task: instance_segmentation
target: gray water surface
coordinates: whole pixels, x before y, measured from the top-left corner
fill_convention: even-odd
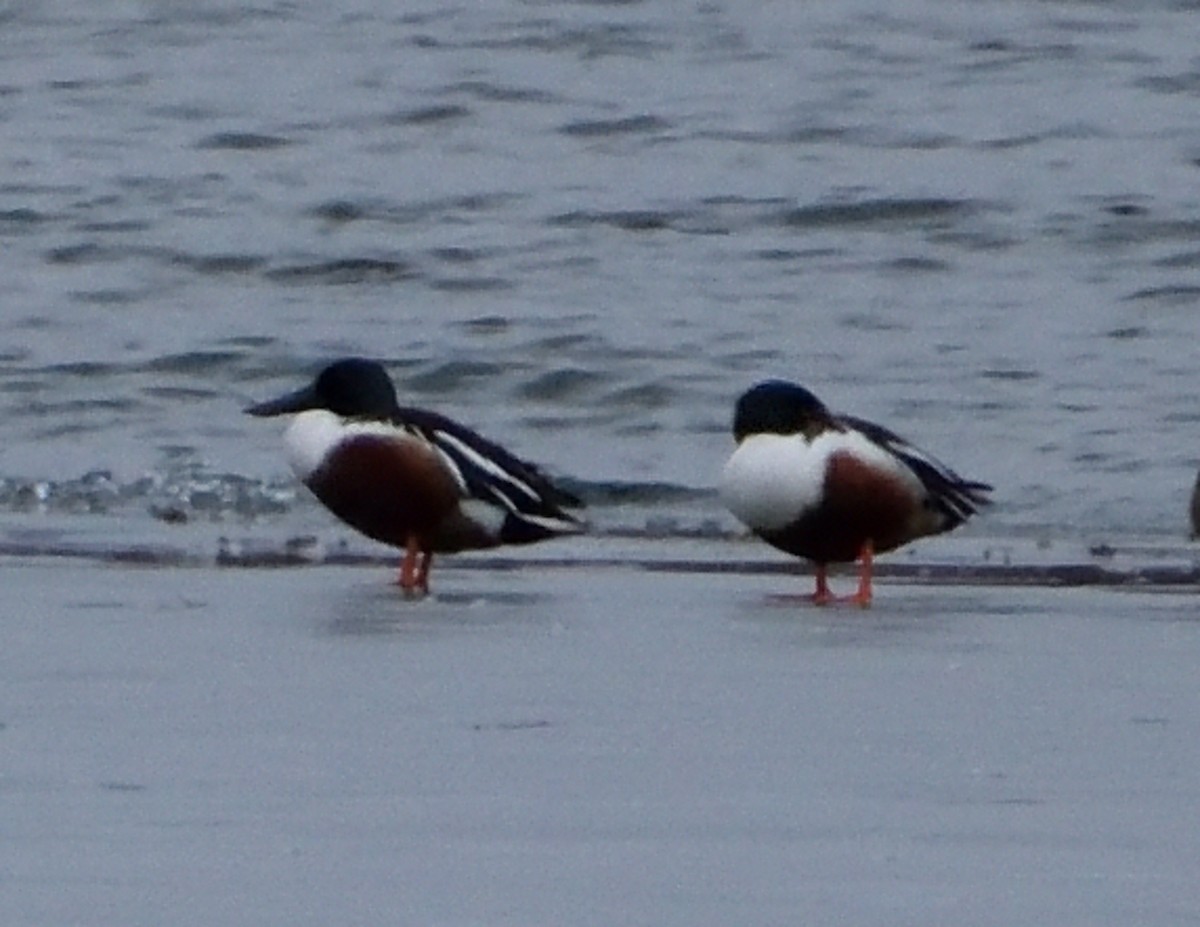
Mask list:
[[[197,521],[266,537],[339,530],[290,480],[273,424],[244,418],[242,405],[300,383],[329,358],[355,352],[385,359],[407,401],[454,415],[566,480],[590,500],[596,530],[721,533],[735,528],[709,491],[731,444],[727,427],[736,394],[767,374],[799,379],[834,407],[885,423],[965,473],[997,484],[998,507],[964,532],[1007,541],[1179,542],[1196,463],[1195,342],[1200,295],[1200,22],[1191,3],[606,3],[6,3],[0,13],[0,426],[0,509],[10,530],[97,531],[96,517],[119,516],[123,534],[169,520],[185,548]]]

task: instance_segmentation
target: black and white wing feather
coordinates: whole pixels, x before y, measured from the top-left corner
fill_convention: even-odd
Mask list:
[[[838,415],[837,420],[846,426],[862,433],[873,442],[902,461],[918,478],[928,492],[928,504],[943,515],[946,520],[945,530],[949,530],[963,522],[982,507],[992,503],[987,494],[994,489],[990,484],[965,479],[949,467],[883,426],[848,415]]]
[[[564,511],[562,507],[582,507],[582,502],[571,494],[557,487],[534,465],[519,458],[473,431],[438,413],[414,408],[399,408],[394,415],[395,423],[417,434],[436,448],[455,474],[466,495],[491,505],[507,513],[503,539],[507,544],[540,539],[553,534],[574,533],[583,529],[582,523]]]

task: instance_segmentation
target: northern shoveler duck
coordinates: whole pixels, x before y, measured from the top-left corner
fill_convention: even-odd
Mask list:
[[[295,392],[248,407],[245,412],[257,416],[295,415],[284,436],[290,465],[299,478],[333,514],[368,537],[405,550],[397,583],[407,592],[427,592],[432,554],[532,542],[581,531],[584,526],[560,507],[582,505],[578,499],[556,487],[534,466],[439,413],[398,405],[394,385],[381,364],[363,358],[345,358],[324,367],[313,383]]]
[[[1194,484],[1189,507],[1189,512],[1192,530],[1190,536],[1192,540],[1200,539],[1200,473],[1198,473]]]
[[[721,495],[728,509],[757,535],[780,550],[815,562],[816,588],[812,598],[820,605],[834,600],[827,584],[828,563],[862,561],[858,590],[849,600],[865,606],[871,602],[872,557],[921,537],[950,531],[988,503],[989,484],[967,480],[886,428],[855,417],[834,414],[806,388],[782,380],[769,380],[753,387],[738,399],[732,429],[738,445],[723,472]]]

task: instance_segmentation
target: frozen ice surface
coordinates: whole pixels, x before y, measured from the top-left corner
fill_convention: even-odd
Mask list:
[[[789,596],[809,580],[599,568],[436,571],[430,600],[404,600],[378,568],[151,569],[32,559],[5,562],[0,593],[5,642],[0,655],[0,800],[4,809],[0,875],[6,925],[600,925],[941,924],[1160,925],[1194,923],[1200,902],[1197,884],[1200,717],[1195,709],[1200,627],[1192,594],[879,585],[874,609],[812,608]]]

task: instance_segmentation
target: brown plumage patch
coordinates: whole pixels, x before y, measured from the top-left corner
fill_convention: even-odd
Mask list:
[[[460,492],[452,474],[435,451],[417,440],[404,440],[371,435],[359,435],[346,441],[331,453],[321,468],[310,477],[307,484],[321,502],[340,519],[370,538],[402,548],[410,537],[416,535],[425,550],[444,550],[483,545],[463,543],[479,538],[455,537],[455,544],[449,548],[438,543],[440,530],[458,511]]]
[[[935,513],[928,510],[906,484],[889,473],[872,467],[847,452],[831,455],[824,480],[822,504],[787,529],[762,536],[780,550],[821,563],[854,561],[868,539],[877,553],[891,550],[916,538],[940,530]]]

